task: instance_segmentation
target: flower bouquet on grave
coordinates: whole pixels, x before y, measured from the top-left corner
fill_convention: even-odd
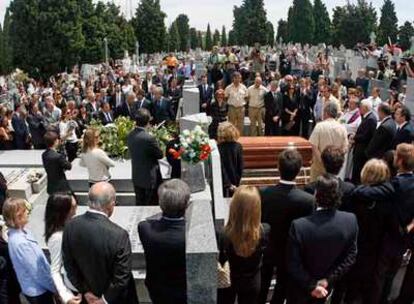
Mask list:
[[[182,159],[182,173],[181,177],[189,186],[192,193],[202,191],[205,189],[205,182],[203,162],[208,159],[212,151],[207,133],[202,130],[201,126],[196,126],[192,131],[184,130],[180,135],[180,146],[178,150],[171,148],[168,152],[176,159]]]

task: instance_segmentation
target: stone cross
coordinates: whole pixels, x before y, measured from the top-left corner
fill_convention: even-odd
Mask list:
[[[370,35],[370,42],[371,44],[375,44],[376,42],[376,34],[373,32],[371,32]]]

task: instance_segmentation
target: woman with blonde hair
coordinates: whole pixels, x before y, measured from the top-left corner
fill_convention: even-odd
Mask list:
[[[92,128],[88,128],[85,132],[83,140],[82,154],[80,156],[80,166],[86,167],[88,169],[89,177],[89,186],[91,187],[93,184],[104,181],[108,182],[111,178],[109,168],[115,166],[115,162],[109,158],[103,150],[98,147],[99,143],[99,130]]]
[[[391,206],[394,189],[390,181],[390,173],[388,165],[383,160],[377,159],[371,159],[364,166],[361,173],[361,180],[362,184],[355,189],[347,205],[343,205],[342,209],[354,213],[357,217],[359,229],[358,236],[358,252],[355,264],[351,269],[347,277],[347,290],[345,298],[345,303],[354,303],[354,301],[362,300],[362,303],[381,303],[381,294],[387,287],[380,282],[378,274],[380,270],[378,266],[384,251],[384,244],[386,240],[392,233],[392,205]]]
[[[223,185],[223,192],[226,197],[231,196],[235,189],[239,186],[242,176],[244,163],[243,162],[243,150],[241,144],[237,142],[240,136],[238,129],[234,125],[229,122],[222,122],[218,128],[218,149],[220,154],[221,162]]]
[[[219,295],[218,303],[234,304],[236,297],[239,304],[253,304],[257,303],[261,285],[261,276],[260,274],[263,252],[267,244],[267,240],[270,228],[267,224],[261,225],[261,200],[259,192],[256,187],[243,185],[237,188],[231,201],[228,221],[220,238],[220,263],[223,264],[228,261],[230,265],[231,288]]]

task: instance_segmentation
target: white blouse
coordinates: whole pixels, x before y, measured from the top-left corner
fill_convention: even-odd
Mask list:
[[[109,181],[111,177],[109,172],[109,168],[115,166],[115,162],[109,158],[103,150],[99,148],[95,148],[84,153],[82,153],[80,157],[80,161],[79,165],[83,167],[87,167],[89,175],[89,181],[94,183],[104,181]]]
[[[57,231],[50,237],[47,243],[50,255],[51,261],[51,274],[57,291],[59,295],[62,299],[64,303],[66,303],[75,296],[72,291],[76,291],[76,289],[70,282],[67,277],[66,272],[63,265],[62,254],[62,241],[63,231]]]

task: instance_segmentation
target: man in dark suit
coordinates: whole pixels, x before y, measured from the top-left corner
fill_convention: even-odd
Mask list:
[[[128,117],[133,120],[135,120],[136,111],[136,94],[133,92],[129,92],[126,97],[126,101],[119,107],[116,109],[117,116],[121,116]]]
[[[265,110],[265,136],[273,136],[280,135],[280,119],[283,106],[282,104],[283,100],[283,96],[277,91],[278,87],[278,81],[271,81],[271,88],[269,92],[265,94],[264,98]]]
[[[153,304],[161,304],[165,303],[174,304],[183,304],[187,303],[186,296],[186,269],[185,246],[185,213],[190,197],[190,191],[188,185],[180,179],[173,179],[162,184],[158,190],[159,196],[159,202],[162,212],[162,218],[156,217],[149,218],[138,224],[138,233],[144,249],[147,270],[145,282],[149,292]]]
[[[288,304],[324,303],[330,291],[334,288],[336,281],[344,275],[355,262],[357,251],[357,243],[358,225],[355,215],[345,212],[337,211],[336,206],[340,205],[340,195],[338,187],[338,180],[330,175],[325,175],[318,177],[316,188],[316,203],[318,207],[316,212],[309,216],[294,220],[290,229],[287,250],[287,265],[289,278],[288,299]]]
[[[32,143],[34,147],[34,149],[45,149],[46,147],[45,143],[44,142],[44,136],[46,132],[47,123],[44,117],[40,111],[39,112],[39,107],[37,103],[35,103],[32,107],[32,108],[27,118],[27,121],[29,129],[31,136]]]
[[[287,277],[286,262],[286,246],[290,225],[293,220],[311,214],[314,209],[314,200],[313,196],[296,187],[295,179],[302,167],[302,158],[297,150],[284,150],[279,156],[278,165],[281,179],[278,185],[265,188],[261,191],[262,205],[262,222],[268,223],[271,228],[269,240],[269,245],[264,254],[262,270],[262,280],[259,304],[265,304],[271,280],[274,273],[274,267],[276,267],[277,282],[271,303],[284,303],[286,296],[286,281]]]
[[[46,152],[43,152],[42,157],[43,166],[47,174],[47,181],[48,179],[47,190],[48,194],[51,195],[58,192],[71,192],[69,184],[66,178],[65,171],[67,170],[71,170],[72,167],[70,162],[66,158],[66,156],[56,151],[60,143],[57,133],[52,131],[47,131],[44,137],[44,140],[47,146]]]
[[[135,114],[140,108],[147,109],[150,113],[152,117],[153,115],[153,105],[151,101],[145,98],[145,94],[144,90],[140,89],[137,92],[137,100],[135,104]]]
[[[62,242],[62,251],[64,266],[70,281],[88,303],[102,304],[107,303],[120,304],[129,303],[134,304],[138,303],[137,295],[131,269],[132,260],[131,253],[131,247],[128,232],[112,222],[109,218],[114,211],[116,196],[115,190],[112,185],[106,182],[101,182],[92,186],[89,192],[89,210],[84,214],[73,218],[65,227]]]
[[[366,154],[368,159],[375,158],[382,159],[385,153],[386,152],[392,149],[392,145],[396,132],[396,125],[394,121],[391,116],[391,106],[387,103],[381,103],[378,107],[378,114],[380,122],[366,150]]]
[[[361,101],[360,110],[362,116],[362,120],[360,126],[359,126],[355,135],[350,137],[350,142],[353,143],[354,148],[353,155],[353,162],[352,181],[355,185],[360,183],[360,174],[364,165],[368,159],[367,157],[366,150],[370,142],[374,135],[376,129],[377,123],[377,119],[375,115],[372,111],[372,102],[366,99]]]
[[[163,97],[163,88],[158,86],[155,90],[154,95],[153,106],[154,104],[154,120],[155,124],[158,124],[164,121],[168,122],[171,121],[175,120],[175,116],[169,99]]]
[[[14,131],[14,140],[15,148],[18,149],[29,149],[31,145],[30,142],[30,136],[29,129],[26,123],[27,113],[23,106],[18,106],[16,110],[16,111],[12,117],[12,124]]]
[[[341,204],[339,207],[340,210],[346,210],[349,204],[351,199],[351,195],[356,186],[351,183],[343,181],[338,175],[343,166],[345,159],[345,151],[338,147],[334,146],[328,146],[322,151],[321,155],[322,163],[325,169],[327,174],[337,178],[339,186],[339,191],[341,195]],[[304,189],[307,192],[314,195],[316,190],[316,181],[305,186]]]
[[[204,75],[201,78],[201,83],[198,87],[199,92],[200,112],[200,113],[204,112],[209,113],[209,108],[212,101],[213,95],[213,89],[212,87],[208,85],[207,77],[208,76]]]
[[[307,79],[303,78],[300,81],[299,97],[298,101],[299,105],[298,109],[298,114],[300,119],[301,133],[302,137],[308,139],[310,131],[312,116],[312,110],[314,106],[314,101],[313,90],[310,84]]]
[[[137,205],[150,205],[155,203],[156,199],[156,192],[161,180],[161,175],[158,162],[159,159],[163,158],[163,153],[160,149],[156,139],[147,132],[145,128],[148,127],[150,119],[150,114],[148,110],[144,109],[140,109],[137,113],[136,118],[136,123],[137,127],[128,135],[127,141],[132,163],[132,176],[135,192]]]
[[[395,150],[398,145],[402,143],[412,143],[414,140],[414,129],[411,123],[411,112],[406,106],[402,106],[396,110],[394,115],[395,121],[397,125],[397,131],[392,144],[392,149]]]
[[[114,117],[110,107],[110,103],[106,102],[102,104],[102,108],[99,114],[99,118],[102,123],[104,126],[106,125],[114,122]]]
[[[121,85],[120,84],[116,84],[115,89],[112,95],[111,102],[110,101],[112,110],[113,109],[116,109],[122,105],[125,101],[125,97],[121,89]]]

